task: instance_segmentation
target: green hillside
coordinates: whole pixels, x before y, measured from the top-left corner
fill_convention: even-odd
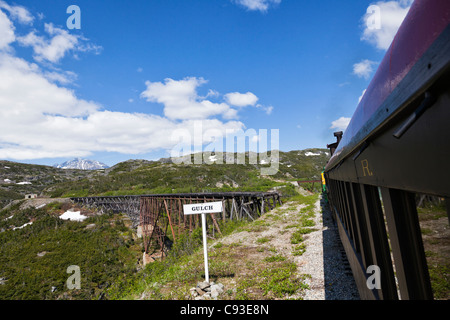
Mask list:
[[[307,179],[320,179],[320,173],[329,158],[327,149],[310,149],[301,151],[279,152],[279,170],[275,175],[267,176],[261,175],[261,168],[271,166],[263,163],[252,164],[247,153],[245,157],[245,164],[227,164],[223,160],[223,164],[213,163],[194,164],[194,156],[193,154],[191,164],[174,164],[168,158],[153,162],[140,160],[131,160],[117,164],[111,168],[97,171],[82,179],[57,183],[44,189],[44,193],[52,197],[68,197],[102,195],[117,195],[163,193],[206,192],[219,191],[223,192],[232,191],[266,191],[274,187],[281,187],[288,181],[293,181]],[[217,154],[216,157],[226,157],[222,154]]]
[[[309,149],[299,151],[279,152],[279,159],[278,172],[271,176],[261,176],[261,168],[271,166],[260,161],[263,157],[258,157],[258,163],[252,165],[247,152],[244,164],[226,164],[208,163],[196,164],[173,164],[170,159],[160,159],[159,161],[131,160],[119,163],[109,169],[95,170],[60,169],[49,166],[26,164],[7,161],[0,161],[0,208],[11,200],[23,198],[25,194],[34,193],[41,196],[60,197],[157,193],[220,191],[264,191],[284,184],[281,182],[308,179],[320,179],[320,173],[329,158],[329,152],[325,149]],[[218,154],[215,156],[226,157],[231,155]],[[232,158],[237,159],[237,154],[231,154]],[[191,161],[194,163],[194,154]]]
[[[30,194],[45,195],[41,192],[46,188],[55,184],[75,180],[79,180],[84,178],[93,173],[82,170],[68,170],[55,168],[50,166],[27,164],[0,160],[0,208],[11,200],[23,199],[25,194]]]
[[[11,300],[98,299],[103,289],[119,279],[135,274],[137,257],[142,256],[142,243],[135,240],[127,219],[122,215],[97,215],[87,212],[82,212],[89,217],[82,222],[63,220],[58,217],[70,208],[70,204],[62,205],[56,202],[39,209],[31,207],[24,210],[19,209],[20,203],[0,212],[0,300]],[[66,283],[69,276],[66,269],[72,265],[79,266],[82,273],[81,290],[68,290]]]

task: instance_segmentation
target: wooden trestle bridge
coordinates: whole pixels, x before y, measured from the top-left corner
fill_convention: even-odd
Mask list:
[[[88,208],[95,208],[101,212],[124,213],[131,219],[133,228],[137,228],[143,237],[145,253],[149,253],[155,240],[161,251],[161,255],[166,252],[181,234],[192,231],[201,225],[200,217],[196,215],[183,215],[183,204],[223,201],[223,213],[211,214],[207,217],[207,224],[212,226],[211,230],[214,236],[215,232],[221,233],[218,221],[247,219],[254,220],[266,212],[273,209],[277,203],[281,205],[281,198],[278,192],[232,192],[218,193],[193,193],[114,196],[81,197],[71,198],[73,202]],[[169,231],[173,240],[168,239]]]

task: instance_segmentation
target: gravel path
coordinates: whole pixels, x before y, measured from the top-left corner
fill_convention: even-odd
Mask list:
[[[359,300],[359,296],[355,282],[343,248],[338,235],[337,227],[332,218],[331,213],[326,206],[322,210],[321,205],[321,199],[316,204],[315,212],[316,212],[315,220],[317,231],[310,233],[308,239],[305,240],[307,247],[306,251],[299,259],[301,272],[312,276],[309,284],[311,289],[305,291],[304,300]]]

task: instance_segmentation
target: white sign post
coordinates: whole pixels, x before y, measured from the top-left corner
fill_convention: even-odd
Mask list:
[[[194,204],[187,204],[183,205],[183,210],[185,215],[200,214],[202,215],[202,226],[204,254],[205,274],[205,279],[208,284],[209,282],[208,259],[207,249],[206,226],[206,213],[215,213],[222,212],[223,208],[222,207],[222,201],[219,202],[200,203]]]

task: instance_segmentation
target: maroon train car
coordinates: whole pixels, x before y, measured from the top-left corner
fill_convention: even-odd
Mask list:
[[[359,104],[343,136],[338,135],[338,143],[331,144],[333,154],[325,169],[325,176],[329,202],[339,229],[340,236],[349,260],[362,299],[433,299],[416,209],[415,194],[419,193],[446,198],[449,205],[450,190],[450,0],[416,0],[413,4]],[[367,270],[371,266],[378,266],[381,273],[381,288],[373,288],[367,285],[368,276]],[[395,277],[391,255],[391,249],[395,263]],[[391,248],[387,239],[388,233]]]

